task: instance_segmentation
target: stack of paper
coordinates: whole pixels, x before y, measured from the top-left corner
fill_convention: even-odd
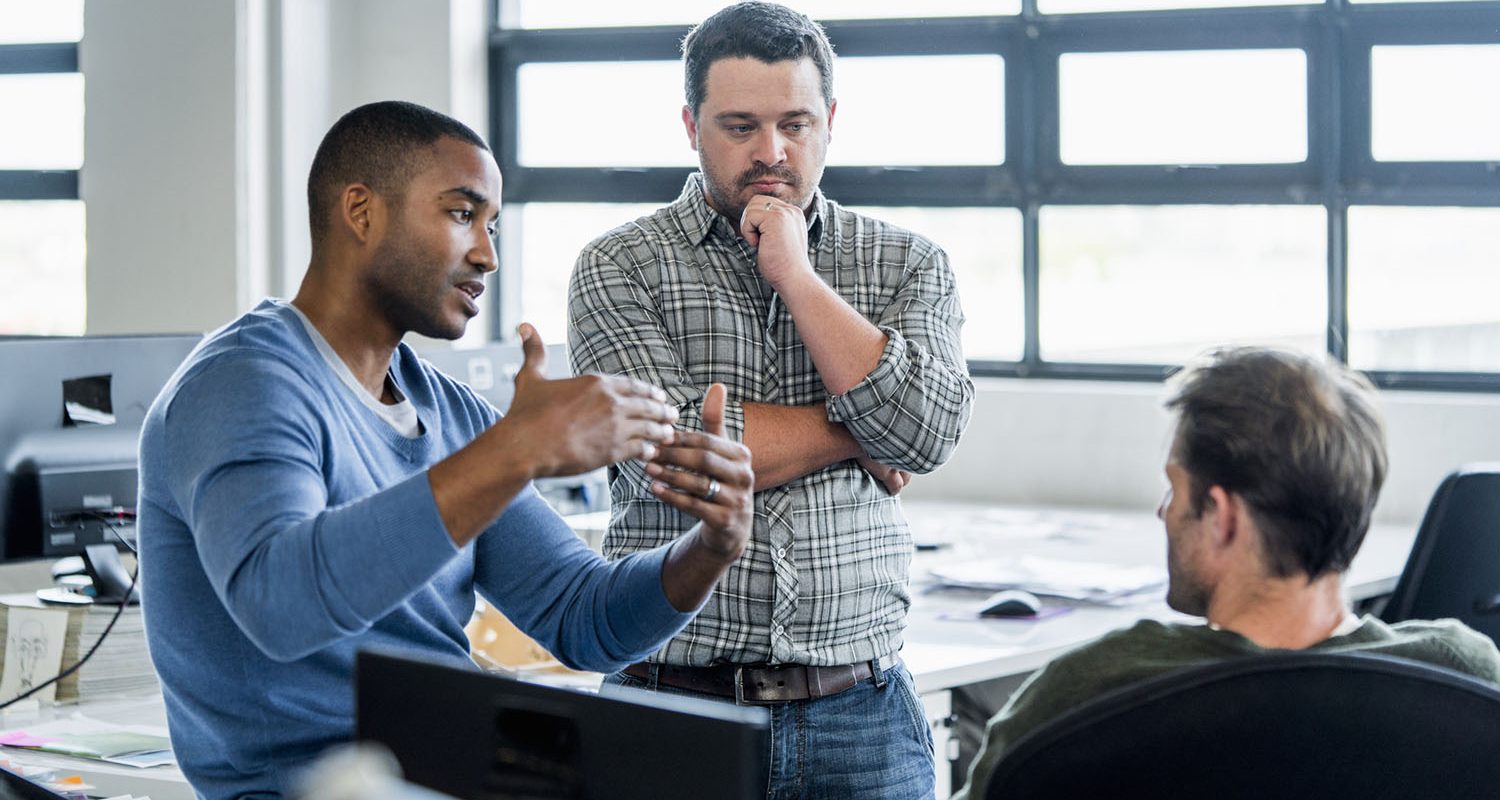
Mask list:
[[[61,701],[146,694],[160,690],[147,648],[140,605],[127,606],[92,657],[77,671],[57,683],[55,699]],[[63,636],[60,668],[74,665],[98,640],[120,607],[112,605],[70,606],[62,607],[45,605],[32,593],[0,596],[0,648],[9,648],[11,640],[19,640],[10,630],[10,609],[44,609],[51,615],[67,613],[67,621]],[[35,684],[58,673],[59,667],[50,665],[27,676],[27,682]]]
[[[930,571],[933,578],[945,585],[994,591],[1005,589],[1021,589],[1037,594],[1094,602],[1109,602],[1130,595],[1155,590],[1165,585],[1167,577],[1163,569],[1147,566],[1125,567],[1115,564],[1074,561],[1022,555],[1013,557],[954,563],[933,567]]]

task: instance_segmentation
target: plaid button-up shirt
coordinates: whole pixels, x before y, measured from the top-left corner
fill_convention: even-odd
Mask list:
[[[704,199],[701,175],[693,175],[674,204],[596,238],[579,256],[569,289],[569,349],[575,370],[629,375],[662,387],[679,410],[681,427],[701,430],[701,397],[713,381],[728,388],[725,425],[733,438],[743,439],[745,402],[795,406],[825,404],[829,420],[842,424],[875,460],[910,472],[928,472],[947,460],[968,420],[974,392],[959,345],[963,318],[945,253],[921,236],[841,208],[817,193],[809,230],[809,258],[818,276],[889,338],[878,364],[862,382],[842,395],[830,397],[783,301],[759,274],[754,251]],[[679,665],[762,662],[839,665],[885,657],[899,651],[910,599],[906,581],[913,545],[899,501],[852,459],[756,494],[752,540],[693,622],[653,659]],[[603,546],[611,558],[670,542],[697,521],[654,499],[639,461],[610,468],[612,518]]]

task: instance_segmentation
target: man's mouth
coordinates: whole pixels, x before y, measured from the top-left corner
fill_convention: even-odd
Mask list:
[[[462,283],[457,284],[455,288],[466,296],[466,307],[470,315],[478,314],[479,310],[477,302],[478,297],[484,292],[484,284],[480,281],[467,281]]]

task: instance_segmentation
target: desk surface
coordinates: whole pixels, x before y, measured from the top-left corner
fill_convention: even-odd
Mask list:
[[[1150,512],[1005,507],[943,502],[905,502],[904,507],[917,542],[945,544],[936,551],[918,553],[912,564],[911,586],[913,601],[902,655],[922,694],[1033,671],[1064,651],[1143,618],[1189,621],[1195,619],[1174,612],[1165,605],[1164,591],[1145,596],[1127,607],[1077,605],[1068,613],[1038,621],[954,618],[954,609],[969,609],[984,593],[939,587],[927,573],[931,568],[945,563],[1023,554],[1075,561],[1165,567],[1166,543],[1160,521]],[[1404,565],[1415,535],[1415,526],[1374,526],[1346,576],[1346,590],[1353,601],[1391,592]]]
[[[60,772],[80,775],[95,788],[90,793],[106,796],[127,794],[148,795],[154,800],[194,800],[195,795],[176,766],[136,768],[99,761],[6,747],[0,749],[0,756],[18,764],[56,769]],[[120,724],[159,726],[163,732],[167,731],[162,697],[158,694],[138,697],[17,708],[0,713],[0,729],[21,728],[78,713],[94,719]]]
[[[972,608],[976,592],[939,588],[927,573],[932,567],[948,562],[1024,554],[1087,562],[1161,566],[1165,564],[1165,537],[1159,522],[1152,513],[1016,507],[924,501],[904,503],[917,542],[946,544],[940,550],[918,553],[912,568],[912,607],[902,655],[922,695],[1035,670],[1066,650],[1143,618],[1190,620],[1166,607],[1161,591],[1126,607],[1077,605],[1071,612],[1039,621],[962,619],[953,617],[956,608]],[[190,800],[194,796],[178,770],[166,766],[140,770],[105,763],[4,748],[0,755],[21,763],[52,766],[82,774],[103,793],[149,794],[155,800]],[[1416,525],[1373,527],[1345,581],[1351,599],[1371,598],[1392,590],[1409,553]],[[0,728],[7,729],[78,711],[105,721],[166,726],[160,696],[59,706],[30,714],[0,714]]]

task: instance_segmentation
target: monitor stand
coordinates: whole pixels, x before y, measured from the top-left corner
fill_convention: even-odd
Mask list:
[[[105,543],[98,543],[85,546],[82,557],[86,571],[90,578],[94,589],[93,597],[61,587],[51,587],[37,591],[38,598],[44,602],[75,605],[99,604],[118,605],[125,601],[129,593],[128,603],[134,605],[139,603],[139,593],[131,590],[132,581],[130,575],[125,568],[114,545]]]

